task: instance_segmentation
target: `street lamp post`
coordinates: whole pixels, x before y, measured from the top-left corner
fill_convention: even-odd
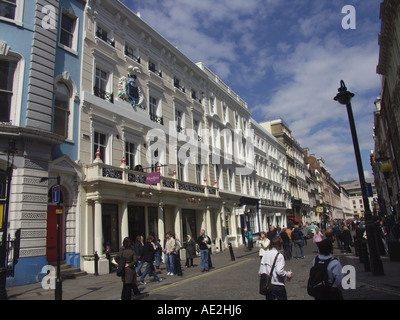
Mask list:
[[[17,144],[14,138],[9,139],[8,148],[6,151],[7,153],[7,173],[6,171],[7,178],[6,201],[4,209],[4,212],[0,212],[0,214],[3,214],[2,225],[2,239],[0,253],[0,300],[7,300],[8,298],[6,288],[7,266],[6,264],[8,248],[8,243],[7,239],[8,233],[8,224],[9,206],[10,198],[11,182],[13,173],[14,157],[17,152],[15,145]]]
[[[333,100],[338,101],[341,105],[346,105],[350,126],[353,142],[357,165],[364,207],[365,209],[365,214],[366,230],[371,263],[371,270],[374,275],[384,275],[383,265],[379,255],[376,230],[373,219],[372,212],[371,212],[368,198],[366,184],[363,169],[360,151],[352,109],[351,100],[355,94],[348,91],[343,80],[339,83],[341,84],[337,94]]]

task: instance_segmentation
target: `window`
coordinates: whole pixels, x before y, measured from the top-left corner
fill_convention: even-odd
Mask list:
[[[159,76],[162,77],[162,72],[158,70],[157,71],[157,67],[155,63],[151,61],[149,61],[148,64],[148,69]]]
[[[214,114],[215,108],[215,99],[214,97],[210,97],[210,114]]]
[[[196,164],[196,183],[200,185],[203,183],[202,176],[202,165],[200,164]]]
[[[183,120],[183,112],[179,110],[175,110],[175,120],[176,128],[177,132],[184,133]]]
[[[179,89],[183,92],[185,92],[185,89],[182,85],[181,87],[181,82],[179,78],[175,77],[174,78],[174,87]]]
[[[64,137],[68,137],[69,116],[70,112],[70,102],[71,94],[69,89],[66,84],[59,81],[56,85],[54,113],[53,128],[53,132]]]
[[[149,111],[150,119],[153,121],[163,125],[163,119],[160,115],[159,106],[159,100],[151,96],[149,98]]]
[[[223,108],[223,121],[227,122],[227,107],[224,103]]]
[[[109,78],[109,74],[101,69],[97,67],[96,68],[95,78],[94,95],[97,95],[96,96],[113,103],[113,93],[108,93],[107,90]]]
[[[115,47],[115,41],[109,38],[109,33],[105,29],[100,26],[97,26],[96,36],[113,47]]]
[[[70,15],[64,12],[62,13],[61,24],[60,38],[59,42],[64,46],[75,50],[77,49],[77,40],[75,35],[75,31],[77,23],[77,18]]]
[[[159,153],[157,148],[153,153],[152,155],[151,164],[151,172],[155,172],[157,171],[157,167],[161,166],[160,165],[158,160],[159,158]]]
[[[177,171],[178,175],[178,180],[184,181],[184,174],[185,166],[184,164],[180,162],[179,157],[178,159]]]
[[[12,102],[13,94],[14,74],[17,66],[16,62],[0,60],[0,122],[10,122],[10,117]]]
[[[193,123],[194,139],[198,141],[202,141],[202,138],[200,132],[200,122],[194,118]]]
[[[14,20],[16,15],[17,0],[0,0],[0,16],[3,17]]]
[[[138,57],[134,49],[131,47],[127,45],[125,45],[125,55],[139,63],[141,62],[140,57]]]
[[[93,152],[94,158],[96,158],[96,156],[95,155],[98,150],[100,153],[100,158],[104,163],[106,159],[107,140],[107,136],[105,134],[95,131],[94,135]]]
[[[129,169],[133,170],[135,166],[136,148],[135,144],[127,141],[125,143],[125,154],[126,164]]]

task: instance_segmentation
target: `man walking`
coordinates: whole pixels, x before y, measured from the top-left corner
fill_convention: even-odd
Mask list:
[[[201,271],[208,271],[209,269],[209,253],[208,249],[211,244],[211,241],[209,237],[205,235],[205,231],[203,228],[200,232],[200,235],[197,241],[197,242],[199,246],[201,257]]]
[[[295,225],[295,227],[291,234],[292,240],[294,244],[296,252],[296,259],[300,259],[298,258],[304,259],[303,246],[303,237],[302,232],[299,228],[298,225]],[[301,256],[299,256],[299,248],[301,252]]]

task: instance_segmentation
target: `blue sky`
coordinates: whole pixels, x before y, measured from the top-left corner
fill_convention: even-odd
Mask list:
[[[194,62],[203,62],[248,103],[253,118],[260,122],[280,118],[288,124],[296,140],[304,147],[308,147],[311,153],[323,158],[328,169],[337,182],[357,178],[357,169],[346,109],[333,100],[342,79],[350,90],[355,94],[352,103],[366,178],[372,177],[369,156],[374,147],[373,136],[373,124],[374,100],[380,95],[381,77],[375,73],[379,55],[378,36],[381,24],[379,17],[380,0],[200,0],[121,0],[134,12],[140,12],[141,18]],[[342,13],[342,8],[348,4],[355,7],[356,29],[342,29],[342,20],[347,15]]]

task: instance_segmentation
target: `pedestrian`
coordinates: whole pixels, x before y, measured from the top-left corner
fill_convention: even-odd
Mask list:
[[[270,243],[269,250],[265,252],[261,261],[259,272],[259,275],[266,274],[271,274],[271,280],[271,285],[272,291],[266,295],[266,300],[287,300],[287,294],[285,286],[285,278],[292,279],[292,273],[285,270],[285,260],[283,255],[278,251],[282,249],[282,245],[283,241],[280,237],[274,237]],[[271,269],[274,264],[274,267],[271,273]]]
[[[140,276],[141,276],[141,269],[143,265],[143,258],[142,260],[143,253],[143,249],[144,245],[143,240],[143,236],[137,236],[136,239],[136,241],[134,245],[134,249],[138,259],[137,270],[137,275]]]
[[[295,225],[294,229],[291,234],[292,240],[296,251],[296,255],[295,259],[300,259],[298,258],[304,259],[303,244],[302,236],[302,232],[299,227],[298,225]]]
[[[166,261],[167,275],[173,276],[175,271],[175,260],[176,246],[176,242],[171,231],[169,231],[166,235],[167,240],[166,245]]]
[[[342,234],[342,230],[339,223],[336,223],[334,227],[333,228],[333,232],[335,236],[339,251],[340,250],[344,249],[343,248],[341,234]]]
[[[258,245],[260,249],[259,250],[259,254],[260,260],[261,260],[265,252],[265,251],[269,250],[269,247],[270,241],[267,237],[267,236],[266,232],[262,231],[261,233],[261,237],[259,241]]]
[[[343,229],[342,234],[343,245],[344,247],[345,253],[351,253],[351,249],[350,247],[352,240],[351,234],[349,229],[346,225]]]
[[[321,231],[320,231],[318,227],[316,227],[314,232],[313,241],[317,246],[317,252],[319,252],[319,244],[323,239],[323,235]]]
[[[267,237],[270,241],[277,236],[277,228],[276,230],[275,226],[270,226],[269,231],[267,234]]]
[[[325,290],[315,290],[320,293],[315,296],[315,300],[343,300],[343,296],[341,290],[341,285],[343,277],[342,270],[342,266],[338,260],[333,256],[333,244],[329,239],[325,239],[320,242],[319,247],[320,252],[318,256],[313,259],[312,265],[314,266],[319,263],[324,265],[326,268]]]
[[[121,296],[121,300],[131,300],[132,296],[132,290],[134,290],[133,286],[136,282],[136,272],[135,268],[138,262],[138,259],[131,240],[127,236],[123,241],[123,246],[118,254],[118,259],[121,258],[125,260],[125,269],[124,273],[121,278],[123,285]],[[136,292],[135,294],[140,294],[140,292]]]
[[[282,239],[283,243],[284,256],[285,260],[289,260],[291,259],[290,248],[290,241],[289,237],[287,233],[287,229],[286,228],[282,228],[280,235],[281,239]]]
[[[179,276],[183,276],[180,260],[180,255],[181,243],[178,238],[177,240],[175,234],[172,234],[172,236],[175,241],[175,245],[174,262],[174,274],[178,275]]]
[[[188,268],[193,267],[193,259],[195,255],[195,243],[193,239],[192,239],[190,235],[187,235],[187,240],[185,244],[184,243],[184,247],[186,250],[186,262],[185,267]]]
[[[303,246],[307,246],[307,233],[306,235],[307,230],[306,225],[303,225],[302,228],[302,232]]]
[[[200,232],[200,235],[197,241],[197,243],[199,246],[201,258],[201,270],[202,272],[210,270],[209,269],[209,264],[208,260],[209,256],[208,246],[210,246],[211,241],[209,237],[205,235],[205,231],[203,228]]]
[[[143,257],[142,255],[143,262],[146,262],[146,267],[144,272],[141,276],[140,280],[140,284],[146,284],[144,280],[147,274],[150,273],[153,277],[155,282],[161,282],[162,279],[158,277],[154,267],[153,263],[155,259],[156,245],[152,242],[154,241],[154,237],[150,235],[146,238],[146,242],[143,249]]]
[[[251,230],[252,229],[248,229],[246,233],[246,237],[248,245],[248,251],[251,251],[253,247],[253,236]]]
[[[332,229],[330,227],[328,228],[327,229],[325,233],[325,237],[331,241],[333,245],[334,241],[335,243],[335,239],[336,239]]]
[[[155,263],[156,271],[161,271],[160,267],[161,261],[162,250],[161,241],[162,240],[158,239],[157,240],[155,243],[156,250],[155,255]]]
[[[292,250],[293,244],[291,236],[292,231],[290,227],[289,226],[286,230],[286,232],[289,238],[289,258],[292,258]]]

